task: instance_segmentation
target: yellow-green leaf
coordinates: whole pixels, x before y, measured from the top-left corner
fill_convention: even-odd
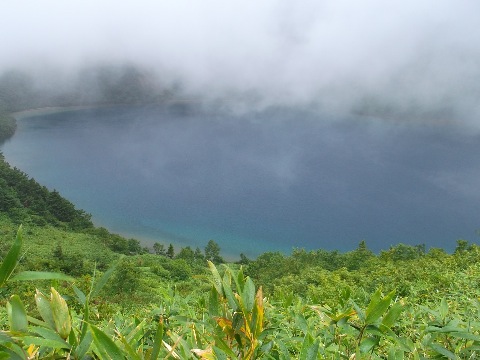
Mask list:
[[[63,298],[54,288],[51,288],[51,307],[54,321],[56,330],[63,339],[67,338],[71,330],[71,321],[68,307],[65,300]]]
[[[50,302],[50,300],[43,294],[37,289],[36,291],[35,300],[37,307],[38,310],[42,318],[48,325],[51,329],[56,329],[55,323],[54,319]]]
[[[10,300],[7,304],[7,312],[10,328],[13,331],[26,331],[28,324],[27,315],[23,303],[18,295],[13,295]]]

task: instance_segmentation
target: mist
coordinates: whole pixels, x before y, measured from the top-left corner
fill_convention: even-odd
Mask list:
[[[348,0],[304,1],[300,3],[291,1],[228,1],[211,0],[196,2],[183,0],[167,1],[18,1],[1,1],[0,8],[4,29],[0,35],[3,55],[0,59],[0,70],[15,69],[28,70],[40,85],[64,90],[81,74],[81,70],[92,66],[130,64],[143,68],[164,88],[175,88],[178,96],[225,104],[238,111],[279,105],[298,106],[317,106],[323,110],[364,113],[406,121],[452,122],[478,129],[480,83],[480,33],[475,30],[480,19],[480,4],[474,1],[388,1],[370,0],[359,2]]]
[[[139,212],[148,203],[133,204],[130,200],[109,210],[105,207],[116,195],[112,194],[99,205],[99,215],[111,215],[115,209],[136,209],[127,218],[139,217],[140,224],[149,221],[179,244],[197,246],[194,233],[203,228],[206,240],[214,223],[230,232],[230,241],[245,250],[245,242],[231,240],[247,231],[249,222],[258,232],[244,235],[246,239],[285,238],[282,245],[352,248],[364,237],[377,251],[396,242],[450,247],[455,238],[474,236],[480,207],[478,148],[480,132],[480,31],[480,3],[466,0],[384,1],[377,0],[273,1],[96,1],[3,1],[0,5],[4,30],[0,34],[0,112],[11,112],[34,107],[84,105],[134,104],[134,110],[115,109],[113,119],[121,118],[120,113],[134,114],[122,143],[99,168],[105,181],[122,178],[109,167],[112,159],[135,175],[133,185],[140,177],[153,186],[146,196],[154,211],[171,204],[172,217],[148,219]],[[17,149],[21,135],[3,147],[9,161],[81,205],[93,180],[61,188],[64,175],[52,172],[56,162],[38,169],[41,159],[32,160],[32,151],[39,156],[55,135],[45,131],[47,141],[33,151],[32,138]],[[105,128],[98,124],[101,137],[114,130],[108,120]],[[191,233],[179,236],[178,228],[192,227]],[[88,113],[82,124],[94,121],[97,115]],[[86,133],[74,127],[72,138]],[[86,211],[95,213],[95,207],[85,202]],[[163,106],[174,109],[173,115],[162,112]],[[286,209],[291,209],[298,217],[293,219]],[[111,138],[112,150],[119,139]]]

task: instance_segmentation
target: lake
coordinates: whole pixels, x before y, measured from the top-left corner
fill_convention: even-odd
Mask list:
[[[95,224],[151,245],[155,242],[203,248],[211,238],[221,246],[223,256],[238,258],[240,252],[253,257],[265,251],[291,252],[292,248],[353,250],[363,238],[371,250],[378,251],[400,242],[453,249],[456,239],[463,238],[476,242],[475,231],[480,225],[479,136],[452,126],[385,120],[353,115],[332,115],[306,109],[272,108],[240,114],[203,108],[194,104],[107,107],[19,117],[17,132],[13,138],[0,147],[6,160],[49,188],[57,190],[79,208],[91,213]]]

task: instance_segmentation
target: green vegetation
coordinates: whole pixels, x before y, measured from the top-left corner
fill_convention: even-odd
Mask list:
[[[11,137],[15,133],[16,127],[16,122],[14,117],[4,114],[0,114],[0,143]]]
[[[396,260],[391,256],[399,249],[393,248],[379,256],[372,255],[360,272],[343,268],[333,271],[326,270],[311,263],[298,279],[309,283],[309,289],[322,291],[322,298],[315,300],[310,292],[293,294],[280,286],[272,292],[265,292],[243,269],[233,265],[216,267],[212,262],[203,263],[197,279],[171,277],[182,272],[176,269],[168,275],[154,259],[163,259],[165,266],[175,261],[159,255],[138,255],[114,260],[103,272],[93,268],[88,276],[74,278],[57,273],[24,271],[21,257],[23,237],[21,230],[3,258],[0,281],[4,296],[14,289],[18,294],[8,296],[0,323],[0,357],[13,359],[54,358],[85,359],[190,359],[401,359],[406,358],[475,359],[480,348],[480,309],[478,284],[480,248],[460,242],[454,255],[435,250],[415,258]],[[420,272],[417,279],[405,276],[411,284],[408,296],[400,296],[390,281],[406,269],[411,273]],[[318,260],[316,252],[298,251],[283,259],[294,264],[309,256]],[[144,283],[154,270],[166,282]],[[365,284],[373,281],[378,289],[372,292],[365,291]],[[149,299],[138,297],[141,292],[158,295]],[[183,271],[191,268],[186,261],[182,260]],[[390,263],[397,269],[396,274],[390,274]],[[57,245],[54,254],[63,256]],[[189,291],[176,289],[186,285]],[[425,273],[431,273],[430,278],[422,278]],[[280,283],[291,275],[285,275]]]

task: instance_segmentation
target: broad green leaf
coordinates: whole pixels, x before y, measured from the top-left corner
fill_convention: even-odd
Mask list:
[[[372,312],[374,308],[378,305],[381,300],[381,290],[379,289],[377,289],[375,293],[371,296],[369,304],[365,312],[365,314],[368,318],[368,314]]]
[[[209,314],[212,316],[219,316],[219,308],[218,293],[214,286],[213,285],[210,292],[209,301],[209,305],[208,303],[209,310]]]
[[[307,334],[308,332],[308,324],[305,318],[302,314],[296,314],[295,317],[295,322],[298,327],[303,333]]]
[[[260,286],[255,297],[255,302],[254,307],[252,311],[252,317],[251,330],[255,338],[259,337],[263,330],[264,307],[263,302],[263,291],[261,286]]]
[[[425,330],[426,332],[430,332],[437,333],[435,332],[442,333],[446,333],[463,332],[464,330],[465,329],[455,326],[447,325],[447,326],[440,327],[442,326],[428,326]]]
[[[97,348],[98,354],[101,359],[108,359],[115,360],[124,359],[125,356],[112,339],[106,334],[101,330],[95,326],[90,324],[90,329],[91,327],[94,343]]]
[[[480,343],[480,336],[472,333],[464,332],[452,332],[448,335],[455,337],[463,339],[472,340]]]
[[[52,329],[56,329],[55,323],[51,306],[50,301],[48,298],[37,289],[36,291],[35,300],[37,307],[38,310],[42,318],[48,326]]]
[[[0,331],[0,344],[11,343],[15,342],[14,341],[12,338],[5,333]]]
[[[66,349],[70,349],[71,347],[69,343],[68,343],[63,339],[53,330],[47,328],[39,327],[35,327],[31,329],[31,330],[45,339],[54,341],[59,344],[63,344],[62,348]]]
[[[88,351],[93,340],[92,335],[90,332],[86,332],[85,334],[78,345],[75,349],[75,353],[78,359],[83,359],[86,354]],[[86,325],[88,324],[84,323],[85,328],[87,327]]]
[[[404,358],[404,351],[402,350],[397,349],[394,347],[392,347],[389,351],[387,360],[403,360]]]
[[[304,339],[301,350],[299,358],[301,360],[313,360],[317,359],[317,356],[319,348],[319,342],[320,342],[319,338],[313,339],[313,337],[309,334],[307,334]]]
[[[396,346],[397,348],[402,350],[406,352],[413,352],[415,348],[415,344],[414,343],[410,338],[398,337],[395,340]]]
[[[218,360],[227,360],[230,358],[228,358],[226,353],[218,347],[214,346],[212,349],[214,354],[215,359]],[[234,355],[235,357],[235,354]]]
[[[366,317],[365,321],[366,325],[375,323],[387,310],[390,304],[395,293],[395,290],[394,290],[382,298],[378,298],[382,295],[379,295],[379,291],[378,289],[367,308],[366,313]]]
[[[22,332],[27,330],[28,323],[27,316],[23,303],[18,295],[13,295],[10,300],[7,304],[7,311],[9,322],[10,329],[13,331],[17,331]]]
[[[215,350],[215,354],[217,353],[216,349],[218,348],[219,349],[232,359],[236,359],[237,357],[236,355],[228,345],[219,337],[215,337],[215,345],[217,346],[213,346],[214,352]]]
[[[65,300],[63,298],[54,288],[51,288],[51,307],[56,330],[63,339],[67,338],[71,330],[71,321],[68,307]]]
[[[133,347],[128,341],[125,337],[118,333],[120,342],[123,344],[123,347],[129,360],[141,360],[141,357],[138,355]]]
[[[77,297],[79,302],[83,305],[85,305],[86,301],[87,301],[86,296],[79,288],[74,285],[72,285],[72,287]]]
[[[88,330],[89,312],[89,305],[88,301],[85,301],[85,303],[83,311],[83,320],[81,324],[81,332],[79,341],[82,342],[85,338]]]
[[[241,295],[245,309],[247,313],[251,313],[252,310],[254,305],[255,297],[255,286],[253,282],[250,277],[247,277],[245,283],[243,291],[242,291]]]
[[[145,328],[147,321],[146,319],[143,319],[137,326],[128,333],[125,337],[129,344],[130,343],[137,343],[145,334]]]
[[[0,268],[0,287],[2,287],[10,277],[16,266],[19,258],[21,248],[23,241],[22,230],[22,226],[20,226],[17,232],[16,240],[10,249],[3,262]]]
[[[369,337],[362,340],[359,346],[359,349],[362,354],[365,354],[373,349],[379,342],[379,338],[377,337]]]
[[[387,327],[390,328],[393,326],[403,310],[403,306],[399,303],[397,302],[392,305],[392,306],[382,320],[382,324]]]
[[[72,277],[59,273],[50,272],[30,271],[25,271],[17,274],[10,279],[12,281],[17,281],[40,280],[58,280],[72,282],[76,280]]]
[[[224,293],[227,300],[230,308],[234,311],[237,311],[238,307],[238,303],[235,299],[231,286],[231,273],[227,270],[225,273],[222,281]]]
[[[25,344],[33,344],[38,346],[51,348],[56,349],[64,349],[69,350],[70,348],[69,344],[64,341],[53,340],[51,339],[47,339],[39,337],[29,336],[22,337],[22,338]]]
[[[234,278],[237,289],[236,289],[238,293],[244,292],[243,291],[245,284],[245,279],[244,275],[243,270],[241,267],[240,269],[237,273],[237,276]]]
[[[155,334],[153,347],[152,352],[150,358],[150,360],[156,360],[158,357],[161,349],[164,333],[164,328],[163,317],[161,317],[157,326],[156,332]]]
[[[430,346],[433,350],[442,355],[450,359],[458,359],[458,357],[453,353],[447,349],[440,345],[436,344],[430,344]]]
[[[445,297],[444,296],[441,300],[440,306],[439,308],[439,312],[442,320],[445,320],[448,313],[449,307],[447,301]]]
[[[216,290],[220,296],[221,296],[225,295],[223,293],[222,280],[220,275],[217,269],[214,264],[210,261],[208,261],[208,265],[213,277],[213,284]]]
[[[13,360],[25,360],[28,356],[28,354],[20,347],[14,343],[10,343],[12,344],[8,344],[9,348],[3,347],[1,347],[0,350],[2,354],[8,354],[8,358],[6,359]]]

